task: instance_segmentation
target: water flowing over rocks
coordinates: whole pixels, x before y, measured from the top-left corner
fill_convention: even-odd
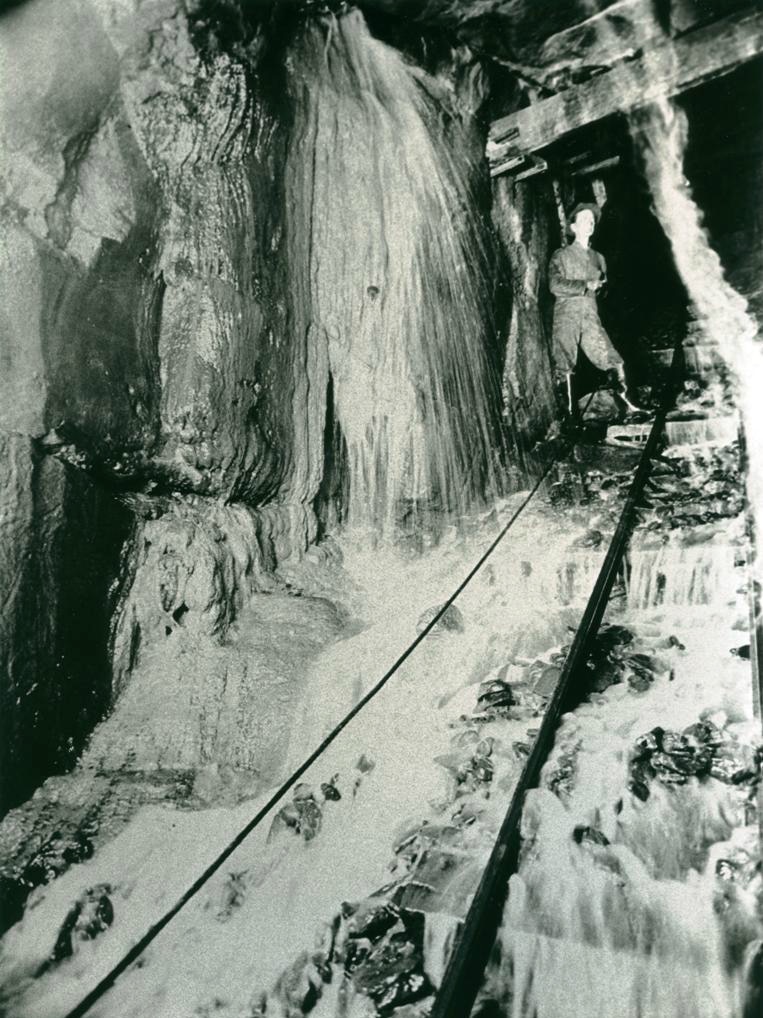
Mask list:
[[[529,509],[431,633],[98,1005],[106,1018],[167,1018],[176,1012],[224,1018],[426,1018],[520,774],[530,756],[620,513],[652,414],[626,416],[605,390],[580,399],[584,427],[561,441],[552,375],[548,258],[564,233],[563,204],[607,197],[597,239],[607,249],[611,288],[601,303],[608,330],[630,352],[633,389],[655,403],[680,328],[688,373],[638,509],[638,523],[578,690],[582,703],[564,716],[540,783],[525,797],[520,864],[477,1013],[524,1018],[631,1015],[753,1018],[761,999],[760,724],[749,695],[756,593],[744,483],[756,433],[726,374],[726,327],[753,324],[742,299],[727,287],[683,178],[684,121],[666,100],[631,117],[632,140],[610,119],[523,166],[531,172],[491,179],[484,156],[487,120],[597,80],[622,61],[647,59],[656,42],[739,7],[735,0],[418,2],[309,0],[298,4],[220,0],[26,0],[0,15],[0,62],[12,82],[0,110],[4,163],[0,192],[0,717],[0,894],[3,898],[0,1012],[14,1018],[61,1018],[164,913],[434,619],[457,584],[520,505],[539,465],[559,456]],[[753,66],[736,79],[740,109],[700,86],[684,103],[701,134],[685,165],[702,177],[714,239],[755,301],[760,182],[752,143]],[[580,390],[598,384],[581,366]]]
[[[757,808],[761,745],[749,696],[735,664],[738,618],[746,629],[749,575],[740,526],[739,449],[735,444],[705,447],[701,423],[694,434],[687,425],[683,445],[665,451],[665,472],[656,476],[632,541],[632,571],[623,602],[612,601],[589,662],[592,692],[578,709],[563,718],[539,790],[528,793],[522,821],[522,855],[518,874],[512,877],[501,939],[503,960],[495,964],[482,991],[483,1006],[508,1008],[512,1015],[556,1016],[561,1003],[559,980],[573,963],[587,989],[585,1000],[566,1005],[576,1014],[605,1013],[613,1004],[627,1014],[646,1000],[651,1013],[719,1015],[744,1014],[758,991],[743,984],[755,980],[753,955],[759,934],[760,877]],[[679,564],[684,551],[674,542],[676,535],[694,558],[687,573],[664,565],[672,585],[645,584],[640,561],[647,533]],[[683,993],[679,1004],[672,995],[668,964],[680,971]],[[688,385],[683,403],[705,399],[707,389]],[[661,506],[659,493],[671,491],[670,513]],[[719,485],[728,495],[716,503]],[[692,533],[710,528],[697,542]]]
[[[254,983],[249,958],[240,984],[252,1007],[331,1007],[339,992],[388,1013],[396,1006],[419,1008],[441,975],[436,944],[446,942],[476,886],[489,842],[500,821],[501,803],[522,764],[543,707],[542,672],[553,661],[585,589],[586,570],[559,583],[558,567],[526,562],[536,544],[536,522],[528,524],[519,555],[509,548],[461,608],[464,631],[444,629],[428,648],[426,674],[411,673],[372,713],[355,737],[317,764],[257,840],[232,861],[201,907],[219,929],[242,943],[271,941],[267,932],[240,934],[255,915],[272,926],[271,893],[282,896],[279,910],[305,943],[296,952],[277,934],[268,950],[262,975]],[[130,859],[134,850],[119,845],[148,830],[126,802],[120,816],[108,813],[117,789],[125,796],[132,771],[134,803],[169,802],[173,780],[178,791],[171,814],[155,813],[153,860],[167,863],[179,852],[165,841],[209,813],[226,795],[225,829],[251,810],[251,793],[276,777],[239,769],[258,765],[251,755],[268,751],[261,732],[234,730],[245,719],[273,716],[274,708],[244,707],[232,726],[218,712],[236,688],[272,697],[283,684],[238,685],[234,652],[255,640],[257,612],[268,621],[261,645],[242,659],[254,663],[279,649],[271,674],[291,677],[300,670],[294,638],[298,632],[308,659],[324,640],[323,672],[310,676],[311,691],[301,708],[311,727],[294,724],[294,755],[301,760],[323,726],[342,713],[335,676],[344,675],[352,697],[376,678],[390,651],[391,618],[408,619],[406,633],[413,636],[421,604],[439,604],[429,564],[397,552],[409,578],[404,588],[390,571],[391,588],[354,594],[354,612],[366,601],[361,631],[330,625],[331,609],[308,594],[260,593],[230,624],[217,652],[226,663],[228,694],[221,700],[205,628],[215,620],[191,606],[165,637],[163,626],[168,617],[156,596],[158,634],[167,650],[139,651],[139,662],[112,715],[97,729],[79,770],[68,781],[48,782],[41,791],[55,816],[68,799],[70,815],[83,819],[83,803],[102,802],[89,823],[98,866],[86,886],[111,883],[115,921],[87,947],[118,941],[146,917],[133,876],[108,877],[116,859]],[[324,932],[343,911],[342,900],[356,904],[370,897],[400,918],[355,950],[350,963]],[[83,887],[77,865],[32,893],[50,915],[52,944]],[[441,547],[441,593],[484,541],[477,535]],[[560,527],[549,504],[541,525],[546,539],[568,549],[584,531],[572,517]],[[361,547],[343,549],[357,589],[379,574],[367,569],[381,554]],[[414,733],[424,724],[438,727],[434,757],[425,774]],[[19,834],[16,875],[6,868],[7,879],[25,880],[24,833],[31,830],[14,811],[10,816]],[[161,878],[161,898],[173,895],[189,878],[186,861]],[[44,963],[34,950],[6,981],[16,987],[25,970]],[[170,729],[156,708],[158,692],[174,704]],[[75,971],[64,962],[39,980],[70,979]],[[193,843],[210,851],[221,836],[212,828]],[[308,561],[290,572],[293,585],[311,576]],[[79,806],[71,800],[73,789],[91,783]],[[201,659],[205,687],[189,685]],[[305,626],[314,618],[316,643],[305,644]],[[391,592],[408,594],[410,605],[396,603]],[[547,605],[562,597],[561,619]],[[193,729],[203,703],[204,730]],[[584,548],[575,553],[601,557],[602,550]],[[191,674],[184,664],[189,653],[197,660]],[[160,653],[161,668],[151,667],[150,654]],[[536,621],[528,619],[527,604],[535,605]],[[292,866],[308,868],[296,880]],[[26,919],[6,935],[14,939]],[[66,992],[78,993],[76,976]],[[218,762],[198,768],[206,756]],[[393,736],[395,753],[384,749]],[[204,952],[211,963],[217,951]]]
[[[666,731],[658,727],[637,739],[630,765],[631,775],[630,789],[642,799],[648,798],[649,791],[647,782],[650,777],[656,777],[665,785],[684,784],[690,776],[703,777],[711,776],[726,783],[755,785],[759,779],[760,765],[756,752],[749,746],[727,739],[713,722],[701,721],[690,726],[681,733]]]
[[[72,956],[76,950],[78,941],[91,940],[107,929],[114,922],[114,909],[108,896],[111,889],[107,883],[88,889],[74,905],[64,921],[56,941],[49,963],[54,965]]]
[[[373,38],[359,10],[301,31],[288,58],[288,87],[293,109],[293,139],[286,165],[288,259],[291,273],[295,333],[307,337],[305,386],[325,390],[331,376],[333,441],[346,470],[348,522],[374,524],[388,532],[405,504],[414,520],[437,509],[466,509],[478,492],[496,491],[496,473],[490,450],[496,446],[497,377],[494,326],[491,313],[489,234],[475,213],[477,138],[461,113],[457,89],[430,88],[425,74],[414,72],[397,51]],[[325,409],[308,419],[298,448],[307,450],[323,436]],[[323,464],[312,456],[302,471],[306,483],[316,487]],[[433,100],[444,91],[450,103]]]
[[[261,24],[244,47],[225,49],[204,26],[204,5],[73,0],[65,13],[47,0],[37,0],[3,18],[3,59],[12,75],[28,84],[10,95],[0,124],[9,159],[3,177],[2,300],[8,359],[0,410],[9,518],[38,519],[32,474],[60,475],[100,508],[94,534],[105,546],[92,565],[100,585],[119,594],[113,676],[104,624],[93,627],[91,680],[97,699],[85,725],[64,724],[61,739],[80,750],[86,730],[122,688],[139,655],[177,625],[208,617],[207,630],[221,636],[250,589],[268,585],[262,574],[287,558],[298,557],[319,533],[316,513],[397,516],[461,507],[495,475],[497,387],[493,379],[500,356],[491,317],[490,236],[470,206],[479,187],[480,139],[465,118],[481,102],[478,70],[455,57],[430,76],[372,37],[358,11],[334,21],[307,23],[282,39],[285,94],[268,76]],[[52,530],[35,526],[35,554],[22,554],[14,524],[6,535],[10,610],[3,653],[20,662],[7,704],[45,686],[64,635],[59,621],[29,633],[24,622],[35,557],[56,563]],[[18,713],[5,744],[10,760],[24,763],[46,716],[35,708]],[[345,109],[347,125],[360,113],[374,142],[368,150],[329,124],[325,112],[333,102]],[[168,595],[167,565],[182,558],[194,591]],[[81,556],[70,517],[58,533],[70,559]],[[220,546],[239,547],[247,534],[250,562]],[[59,563],[46,581],[53,591],[64,583]],[[8,786],[5,802],[17,802],[24,789]],[[389,331],[398,335],[397,353],[383,345]],[[392,155],[397,143],[408,145],[412,159]],[[43,775],[62,757],[40,758]],[[79,713],[84,696],[75,694],[70,712]],[[377,161],[387,182],[375,188]]]

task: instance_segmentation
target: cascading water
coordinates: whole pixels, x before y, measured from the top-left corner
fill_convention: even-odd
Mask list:
[[[763,387],[763,351],[757,339],[758,326],[747,310],[746,300],[726,281],[720,259],[711,246],[703,224],[701,211],[692,197],[691,187],[684,173],[684,155],[688,139],[688,121],[684,112],[667,97],[629,115],[631,132],[642,157],[644,172],[652,194],[654,210],[671,244],[675,263],[708,339],[717,345],[723,358],[732,371],[739,389],[739,403],[746,432],[749,461],[748,488],[759,531],[763,504],[763,406],[759,397]]]
[[[628,602],[633,607],[643,609],[662,606],[688,608],[715,600],[721,592],[725,593],[725,582],[734,565],[736,549],[731,542],[725,545],[683,545],[679,538],[657,545],[640,541],[630,550],[627,590]]]
[[[369,894],[379,897],[404,868],[408,841],[431,839],[413,871],[421,898],[442,876],[441,862],[468,859],[424,916],[422,980],[438,985],[458,912],[472,891],[548,695],[558,678],[560,657],[607,545],[595,512],[581,524],[558,507],[550,517],[528,514],[460,602],[461,621],[438,632],[310,772],[272,823],[247,841],[99,1005],[104,1016],[159,1016],[365,1015],[376,1013],[354,968],[364,960],[335,952],[336,929]],[[306,29],[292,52],[289,75],[294,134],[286,188],[292,199],[289,245],[297,296],[295,326],[308,336],[308,358],[328,350],[335,414],[348,457],[348,521],[390,531],[407,506],[460,510],[493,482],[487,450],[492,447],[488,258],[470,204],[468,148],[444,144],[443,112],[400,56],[369,36],[360,13]],[[691,725],[709,674],[719,689],[712,716],[727,714],[735,735],[743,728],[746,705],[737,703],[745,663],[729,654],[728,633],[711,613],[734,597],[736,557],[727,547],[697,556],[667,546],[662,558],[666,572],[684,555],[686,569],[660,590],[646,584],[653,559],[634,570],[627,594],[631,609],[693,608],[698,649],[668,644],[671,662],[648,702],[621,685],[565,723],[553,767],[568,753],[579,780],[565,803],[543,791],[530,798],[526,827],[536,852],[511,895],[504,983],[515,990],[508,1014],[546,1018],[562,1015],[724,1016],[739,1008],[740,985],[718,925],[708,848],[727,836],[741,806],[732,788],[682,801],[657,787],[645,807],[623,801],[632,739],[653,724]],[[9,1014],[59,1018],[181,893],[258,806],[237,803],[185,811],[159,805],[146,809],[97,853],[35,893],[27,913],[7,936],[0,966]],[[447,535],[426,561],[385,548],[393,563],[344,535],[347,573],[361,590],[351,629],[312,663],[293,637],[290,598],[269,596],[288,650],[273,664],[275,713],[278,687],[304,670],[310,685],[289,754],[297,763],[413,637],[420,608],[441,600],[495,531],[495,519],[484,518],[470,532]],[[227,667],[209,707],[188,713],[201,730],[180,741],[176,723],[166,729],[166,742],[189,772],[222,742],[235,740],[254,707],[231,702],[231,687],[250,689],[246,674],[232,682]],[[127,697],[92,742],[100,763],[132,761],[146,739],[124,720]],[[146,684],[143,711],[167,709],[154,684]],[[86,924],[104,898],[112,909],[112,922]],[[360,986],[355,1002],[340,999],[352,976]],[[336,632],[334,617],[312,624]],[[491,709],[475,710],[478,690]],[[438,836],[454,851],[438,854]],[[369,941],[356,951],[384,951]],[[277,781],[276,765],[262,779]]]
[[[749,666],[742,647],[748,624],[743,521],[732,502],[729,518],[670,532],[672,520],[663,510],[646,520],[631,549],[631,573],[625,603],[608,614],[637,669],[649,662],[655,672],[622,682],[613,671],[623,652],[592,656],[594,694],[562,721],[539,790],[528,792],[522,822],[523,850],[518,874],[512,877],[500,940],[502,960],[491,970],[484,993],[513,1018],[610,1018],[613,1014],[641,1018],[737,1018],[757,1013],[759,998],[745,984],[760,942],[758,866],[760,834],[754,808],[755,776],[754,747],[761,735],[753,712]],[[670,490],[676,502],[701,490],[707,505],[713,505],[713,456],[703,459],[685,449],[670,449],[668,456],[683,481],[668,473]],[[724,768],[731,759],[738,770],[733,778]],[[663,530],[649,528],[658,518]],[[656,583],[660,569],[667,583]],[[712,746],[700,741],[709,732]]]
[[[588,573],[559,582],[558,564],[583,535],[585,526],[564,511],[526,513],[459,601],[459,623],[435,633],[310,770],[283,811],[257,830],[151,947],[144,964],[127,972],[99,1005],[101,1014],[117,1018],[190,1014],[256,1018],[310,1013],[326,1016],[375,1013],[363,996],[348,1011],[346,996],[353,993],[333,953],[332,921],[343,903],[361,902],[404,872],[404,852],[389,860],[410,827],[454,832],[457,807],[470,816],[451,857],[465,864],[452,873],[436,866],[426,880],[437,882],[436,908],[427,913],[422,939],[423,966],[430,986],[439,980],[455,921],[475,887],[500,819],[505,795],[525,756],[529,728],[538,721],[530,705],[511,718],[466,722],[486,681],[503,689],[504,678],[522,683],[529,704],[542,701],[526,678],[531,659],[554,652],[578,622]],[[60,1018],[156,917],[173,902],[258,807],[258,799],[237,805],[189,811],[161,805],[143,810],[114,840],[36,894],[34,906],[5,937],[0,956],[1,1007],[19,1018]],[[345,566],[340,589],[355,589],[355,618],[363,628],[318,656],[308,673],[309,695],[292,740],[292,763],[303,757],[413,637],[421,607],[441,600],[495,533],[495,517],[472,520],[472,532],[451,530],[426,557],[412,556],[397,548],[375,549],[344,537]],[[111,898],[114,922],[94,939],[77,939],[74,957],[56,958],[56,936],[74,901],[94,890]],[[96,739],[102,756],[121,746],[119,707]],[[454,778],[453,770],[470,762],[482,739],[490,758],[481,777]],[[590,520],[606,530],[611,523],[608,509],[604,520]],[[303,810],[302,829],[291,822]],[[456,780],[463,792],[453,799]],[[604,549],[589,552],[600,561]],[[501,502],[501,515],[513,507]]]
[[[420,78],[399,53],[371,36],[359,11],[341,17],[305,28],[289,59],[289,89],[293,103],[293,144],[287,164],[288,193],[293,197],[289,247],[301,288],[294,305],[312,309],[300,324],[313,344],[326,344],[333,385],[334,412],[344,446],[349,490],[345,516],[351,524],[372,523],[387,532],[407,510],[464,510],[475,496],[496,490],[490,452],[497,444],[492,421],[497,386],[491,359],[491,296],[488,280],[489,256],[470,181],[475,168],[467,153],[478,151],[464,126],[426,91]]]

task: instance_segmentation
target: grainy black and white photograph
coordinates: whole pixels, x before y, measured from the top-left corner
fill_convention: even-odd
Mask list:
[[[761,1018],[763,1014],[763,618],[763,9],[757,0],[0,0],[0,1018]]]

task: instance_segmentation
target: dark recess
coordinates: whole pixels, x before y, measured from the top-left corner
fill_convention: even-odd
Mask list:
[[[28,640],[2,671],[0,691],[0,813],[22,802],[49,774],[66,771],[75,763],[91,730],[109,707],[111,696],[111,673],[108,646],[114,598],[113,585],[119,574],[121,552],[132,518],[124,507],[81,472],[44,455],[37,457],[33,469],[34,528],[20,594],[16,600],[17,632],[28,632]]]

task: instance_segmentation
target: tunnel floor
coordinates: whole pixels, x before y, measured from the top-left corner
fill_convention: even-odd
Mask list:
[[[576,446],[439,629],[308,773],[278,815],[254,833],[97,1006],[102,1015],[266,1014],[425,1014],[554,685],[622,504],[639,449],[586,441]],[[754,711],[749,655],[748,551],[735,416],[726,384],[715,371],[687,383],[668,429],[669,439],[591,663],[591,694],[578,711],[564,718],[540,788],[526,800],[522,866],[512,883],[505,925],[476,1013],[556,1018],[563,972],[585,972],[580,1014],[607,1016],[613,979],[625,1014],[670,1016],[689,999],[697,1015],[737,1015],[744,992],[745,952],[754,941],[759,827],[755,800],[760,721]],[[138,715],[128,699],[100,729],[75,773],[53,780],[0,827],[0,837],[19,848],[4,880],[34,885],[21,919],[5,935],[0,965],[6,1014],[53,1018],[74,1005],[248,820],[265,794],[368,689],[475,559],[520,497],[516,496],[420,552],[374,548],[346,536],[320,559],[296,568],[286,580],[301,614],[287,613],[285,595],[269,595],[242,621],[229,653],[247,658],[276,633],[289,654],[240,682],[259,684],[261,768],[247,771],[199,765],[204,740],[190,739],[182,723],[149,737],[187,760],[181,769],[141,754],[152,712],[168,693],[160,681],[143,686]],[[234,682],[195,704],[202,729],[223,717]],[[283,694],[285,672],[302,672],[302,698]],[[220,725],[220,739],[237,735]]]

